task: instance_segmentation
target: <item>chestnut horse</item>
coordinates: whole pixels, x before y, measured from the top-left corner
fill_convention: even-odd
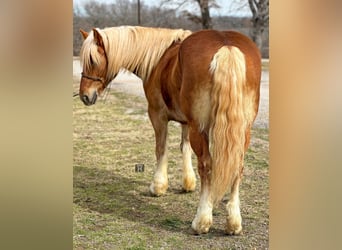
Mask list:
[[[148,103],[148,113],[155,132],[157,166],[150,189],[151,194],[158,196],[164,194],[168,187],[167,164],[167,129],[168,121],[173,120],[182,124],[181,150],[183,155],[183,188],[186,192],[195,190],[196,180],[191,161],[191,147],[198,158],[198,168],[201,184],[199,205],[192,226],[196,233],[207,233],[212,223],[212,209],[222,198],[226,191],[230,189],[230,199],[226,206],[227,212],[226,233],[231,234],[240,234],[242,230],[239,200],[239,186],[242,176],[244,155],[249,144],[251,127],[258,111],[261,73],[261,59],[259,51],[253,42],[244,35],[231,31],[205,30],[193,33],[184,30],[124,26],[102,29],[94,29],[88,33],[81,30],[84,40],[80,55],[83,68],[79,94],[85,105],[95,104],[97,98],[122,68],[131,71],[141,78]]]

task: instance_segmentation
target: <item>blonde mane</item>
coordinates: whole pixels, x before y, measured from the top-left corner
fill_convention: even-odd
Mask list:
[[[191,34],[189,30],[175,29],[153,28],[128,26],[106,28],[101,30],[97,28],[97,31],[101,34],[107,55],[108,63],[107,79],[110,80],[114,78],[119,71],[123,68],[136,73],[142,80],[146,80],[149,76],[152,70],[156,65],[164,53],[171,45],[174,41],[181,41]],[[91,31],[83,44],[80,55],[82,65],[84,65],[86,69],[91,67],[91,60],[98,65],[100,56],[94,41],[93,31]]]

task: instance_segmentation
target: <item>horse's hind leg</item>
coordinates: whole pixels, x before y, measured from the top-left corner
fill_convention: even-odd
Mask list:
[[[241,178],[240,176],[241,175],[237,176],[233,183],[231,190],[230,198],[226,206],[227,211],[228,215],[227,216],[226,233],[232,235],[238,235],[242,233],[242,218],[240,212],[239,188],[239,186]]]
[[[232,235],[238,235],[242,234],[242,218],[240,212],[239,186],[242,178],[243,172],[243,166],[240,166],[240,172],[239,174],[235,179],[231,188],[230,198],[226,206],[227,213],[227,215],[226,233]],[[247,151],[250,140],[250,133],[251,125],[246,129],[245,136],[245,149],[244,147],[245,152]]]
[[[156,147],[155,151],[157,160],[157,168],[155,172],[153,181],[150,187],[150,192],[154,195],[159,196],[165,193],[168,187],[167,164],[168,164],[167,153],[167,142],[166,144],[167,136],[167,126],[168,122],[167,117],[160,112],[156,111],[149,107],[148,111],[155,133]]]
[[[192,227],[196,233],[208,233],[209,229],[212,224],[212,212],[213,206],[210,191],[210,181],[211,163],[211,159],[209,151],[208,133],[199,131],[199,126],[195,125],[190,127],[190,139],[191,145],[198,159],[198,169],[201,180],[200,202],[199,203],[196,215],[192,223]]]
[[[196,177],[192,166],[191,153],[191,147],[189,137],[189,132],[188,125],[182,125],[182,137],[181,148],[183,159],[183,164],[182,171],[183,169],[182,184],[183,190],[187,192],[194,191],[196,187]]]

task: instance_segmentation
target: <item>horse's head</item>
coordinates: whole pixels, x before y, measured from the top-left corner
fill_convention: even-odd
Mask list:
[[[84,39],[80,54],[81,62],[83,66],[83,70],[80,84],[79,95],[81,99],[85,105],[91,105],[96,103],[97,97],[101,94],[108,84],[110,80],[107,79],[107,67],[108,63],[103,38],[100,33],[97,29],[93,29],[89,34],[81,29],[80,31]]]

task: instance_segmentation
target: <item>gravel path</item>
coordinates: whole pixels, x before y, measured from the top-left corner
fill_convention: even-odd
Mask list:
[[[255,127],[262,128],[269,128],[269,70],[264,70],[266,71],[262,71],[260,105],[258,114],[254,124]],[[128,93],[140,96],[145,96],[144,93],[142,82],[140,79],[133,74],[129,72],[125,72],[119,74],[111,83],[111,88],[116,90],[122,92]],[[79,60],[76,56],[73,61],[73,73],[74,79],[79,79],[82,70],[80,66]]]

